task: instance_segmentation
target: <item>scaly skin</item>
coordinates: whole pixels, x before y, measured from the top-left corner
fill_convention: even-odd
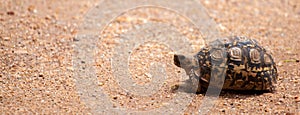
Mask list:
[[[220,84],[219,82],[213,83],[210,82],[210,79],[221,81],[218,77],[222,70],[222,67],[226,72],[224,82],[222,89],[233,90],[241,90],[264,91],[274,91],[275,87],[274,85],[278,76],[276,66],[271,55],[267,53],[265,49],[260,46],[255,40],[242,37],[231,37],[224,45],[226,53],[223,53],[219,48],[211,47],[207,46],[203,48],[192,58],[188,58],[182,55],[174,55],[174,63],[179,67],[184,68],[187,73],[191,79],[196,79],[199,81],[198,92],[202,92],[206,90],[209,84],[218,87],[218,86],[214,84]],[[220,60],[224,60],[219,63],[217,62]],[[214,61],[214,63],[211,62]]]

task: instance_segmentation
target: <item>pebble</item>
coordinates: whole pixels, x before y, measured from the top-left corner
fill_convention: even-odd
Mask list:
[[[280,97],[279,102],[283,103],[285,101],[283,100],[285,99],[281,98]]]
[[[8,11],[7,14],[8,15],[14,15],[16,14],[12,11]]]
[[[98,82],[100,83],[97,85],[102,86],[105,84],[103,82]]]
[[[75,68],[69,66],[65,68],[68,70],[73,71],[74,69]]]
[[[152,74],[148,73],[145,73],[145,74],[148,78],[152,78],[153,77]]]
[[[115,100],[119,98],[116,96],[113,97],[114,101]]]
[[[276,65],[279,67],[283,66],[283,64],[284,63],[280,62]]]
[[[298,103],[299,101],[300,103],[300,98],[297,96],[293,98],[296,100],[294,101]]]
[[[28,51],[26,50],[15,50],[14,53],[19,54],[28,54]]]
[[[4,42],[5,41],[8,41],[12,38],[8,37],[3,37]]]
[[[170,98],[172,96],[168,95],[167,94],[166,98]]]
[[[219,28],[223,31],[227,30],[227,28],[221,24],[219,24]]]
[[[27,10],[30,12],[37,13],[37,11],[35,7],[36,6],[31,6],[33,5],[29,6]]]
[[[235,98],[239,98],[239,95],[235,95]]]
[[[222,109],[219,111],[224,112],[225,112],[225,109]]]

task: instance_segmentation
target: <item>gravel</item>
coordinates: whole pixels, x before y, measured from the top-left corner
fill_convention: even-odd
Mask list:
[[[97,4],[97,0],[87,0],[81,1],[67,0],[63,1],[53,0],[42,1],[38,0],[0,0],[0,109],[2,114],[29,114],[33,113],[54,114],[85,114],[94,112],[77,90],[72,60],[76,53],[74,49],[74,43],[81,42],[76,36],[87,12]],[[153,110],[164,112],[182,111],[186,114],[197,114],[203,102],[205,96],[201,94],[196,94],[189,92],[184,71],[172,64],[172,57],[174,53],[182,53],[193,54],[204,45],[200,30],[195,27],[186,18],[165,10],[153,8],[142,8],[125,13],[114,20],[103,32],[99,43],[95,43],[97,51],[94,65],[98,79],[97,83],[110,100],[114,109],[126,109],[130,111],[148,111]],[[272,54],[278,66],[279,73],[277,87],[275,93],[250,93],[222,92],[213,108],[208,111],[217,114],[300,114],[300,68],[299,64],[300,46],[300,36],[298,31],[300,27],[300,4],[299,0],[280,1],[268,0],[264,1],[256,0],[252,1],[232,0],[227,1],[205,0],[201,2],[206,9],[210,17],[215,21],[222,36],[241,35],[254,38]],[[189,42],[183,41],[181,43],[169,42],[173,48],[157,41],[148,41],[141,45],[137,45],[130,53],[131,60],[128,61],[128,72],[135,85],[146,85],[150,83],[165,80],[155,91],[146,96],[138,95],[131,93],[123,87],[119,87],[121,83],[116,78],[124,79],[124,76],[114,76],[113,69],[114,65],[110,63],[117,46],[124,45],[120,42],[129,36],[133,38],[136,34],[136,39],[140,37],[168,41],[168,35],[190,40]],[[164,66],[165,76],[160,77],[148,71],[155,66]],[[173,28],[171,32],[165,31],[161,33],[146,25],[150,23],[155,23],[158,30],[164,30],[164,27]],[[192,46],[192,50],[187,50],[186,45]],[[124,41],[131,45],[136,41]],[[126,52],[117,55],[127,56]],[[185,98],[175,98],[181,95]],[[128,30],[135,30],[131,34]],[[189,103],[184,102],[190,99]]]

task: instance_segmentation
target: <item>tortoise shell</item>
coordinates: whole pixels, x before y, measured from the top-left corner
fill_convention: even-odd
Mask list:
[[[276,65],[271,55],[267,53],[265,49],[261,46],[253,39],[249,39],[245,37],[229,37],[226,42],[221,44],[221,48],[213,45],[202,48],[194,57],[190,58],[183,55],[174,55],[174,64],[179,67],[183,68],[189,76],[191,80],[197,81],[198,83],[197,93],[205,92],[209,85],[220,87],[216,84],[223,84],[221,89],[232,90],[245,90],[268,91],[275,91],[275,85],[278,74],[277,73]],[[221,75],[222,71],[222,67],[225,74]],[[226,77],[220,80],[219,76]],[[211,82],[212,79],[220,82]],[[221,80],[223,83],[220,83]]]

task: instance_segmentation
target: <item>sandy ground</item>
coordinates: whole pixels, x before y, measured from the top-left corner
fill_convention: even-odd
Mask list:
[[[80,96],[76,89],[72,59],[77,55],[73,45],[80,41],[76,37],[85,15],[89,10],[98,4],[98,0],[66,0],[62,1],[54,0],[1,0],[0,5],[0,106],[0,112],[5,114],[22,113],[28,114],[33,113],[57,114],[78,113],[92,113],[93,111]],[[222,93],[211,112],[218,114],[236,114],[240,113],[251,114],[300,114],[300,67],[298,62],[300,53],[300,37],[299,33],[300,27],[300,4],[299,0],[279,1],[270,0],[264,1],[257,0],[251,1],[234,0],[222,1],[211,0],[201,2],[206,9],[210,17],[217,23],[221,36],[241,35],[254,38],[272,54],[277,64],[279,75],[276,92],[259,94],[241,94],[229,92]],[[147,71],[152,63],[159,62],[166,68],[166,83],[152,95],[145,97],[126,93],[114,78],[109,58],[113,57],[113,48],[121,44],[117,41],[123,37],[115,36],[124,33],[127,29],[147,30],[146,26],[139,26],[147,22],[158,23],[157,29],[164,29],[160,25],[177,30],[181,35],[174,31],[163,32],[158,35],[184,36],[188,37],[194,50],[189,52],[196,52],[204,45],[199,30],[185,19],[173,13],[161,9],[150,8],[131,11],[119,17],[109,25],[101,36],[101,42],[95,44],[98,56],[102,58],[97,58],[92,66],[96,68],[99,86],[113,103],[112,108],[126,108],[132,110],[144,111],[156,109],[168,104],[177,95],[184,92],[174,90],[181,80],[178,76],[184,74],[182,70],[176,67],[172,63],[173,50],[163,44],[156,42],[147,42],[132,50],[128,68],[132,78],[137,84],[146,84],[155,79]],[[204,97],[202,94],[197,95],[192,93],[187,93],[193,100],[184,108],[171,108],[188,114],[197,113]],[[176,49],[186,51],[180,44]],[[126,33],[127,36],[134,37],[134,33]],[[126,41],[131,45],[135,41]],[[155,32],[150,28],[149,33]]]

